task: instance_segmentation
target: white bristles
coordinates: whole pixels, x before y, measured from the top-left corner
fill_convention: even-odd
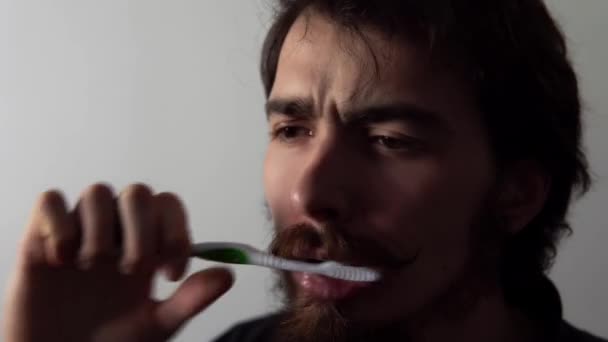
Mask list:
[[[193,245],[193,250],[192,255],[205,258],[200,252],[197,256],[197,252],[216,250],[236,249],[246,255],[250,264],[276,269],[298,272],[319,274],[327,277],[349,281],[360,282],[373,282],[377,281],[381,278],[381,274],[377,271],[369,268],[344,265],[333,261],[327,261],[320,263],[310,263],[301,261],[282,258],[263,252],[251,246],[239,243],[223,242],[212,242],[208,243],[201,243]],[[231,262],[227,260],[224,262]]]

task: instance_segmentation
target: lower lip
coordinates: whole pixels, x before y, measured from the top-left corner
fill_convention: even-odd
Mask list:
[[[334,279],[315,274],[303,273],[292,273],[292,276],[295,283],[308,297],[319,300],[328,301],[337,301],[346,299],[354,296],[362,290],[371,286],[371,283],[361,282],[356,282]]]

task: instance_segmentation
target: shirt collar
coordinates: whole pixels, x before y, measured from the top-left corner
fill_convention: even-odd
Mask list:
[[[523,282],[518,286],[510,289],[507,293],[507,301],[512,305],[520,309],[539,326],[545,336],[551,341],[556,340],[559,334],[563,321],[563,311],[561,298],[559,292],[554,284],[546,275],[542,274],[537,276],[531,277],[524,284]]]

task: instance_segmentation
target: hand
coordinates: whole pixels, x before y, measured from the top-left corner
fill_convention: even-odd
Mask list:
[[[73,342],[96,341],[120,342],[145,341],[166,341],[187,321],[209,305],[230,288],[232,281],[231,273],[224,269],[210,269],[196,273],[189,277],[170,298],[162,302],[150,298],[154,275],[157,270],[163,270],[169,279],[176,281],[182,278],[188,263],[190,242],[185,210],[177,197],[169,193],[153,194],[147,186],[138,184],[127,187],[116,199],[108,186],[97,184],[84,191],[74,210],[68,212],[63,196],[54,190],[43,193],[35,206],[21,246],[5,303],[4,318],[5,342]]]

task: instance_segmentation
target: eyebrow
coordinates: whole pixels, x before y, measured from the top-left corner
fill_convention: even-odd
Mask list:
[[[397,103],[378,105],[374,105],[351,111],[347,111],[342,115],[345,122],[354,124],[377,123],[396,121],[408,122],[427,127],[440,126],[444,125],[443,121],[438,113],[415,104],[401,102]]]
[[[278,99],[272,99],[266,102],[265,109],[267,118],[274,114],[279,114],[294,117],[304,118],[309,117],[314,117],[312,101],[302,98],[298,98],[284,99],[280,98]]]
[[[438,128],[446,125],[440,114],[429,109],[424,108],[416,104],[404,102],[397,102],[387,104],[373,105],[346,111],[340,115],[345,123],[355,125],[360,124],[379,123],[393,121],[399,121],[412,123],[427,127],[434,127]],[[296,118],[313,118],[317,116],[314,112],[312,101],[304,98],[294,97],[296,98],[279,98],[269,100],[266,104],[266,113],[268,118],[274,114],[278,114]]]

